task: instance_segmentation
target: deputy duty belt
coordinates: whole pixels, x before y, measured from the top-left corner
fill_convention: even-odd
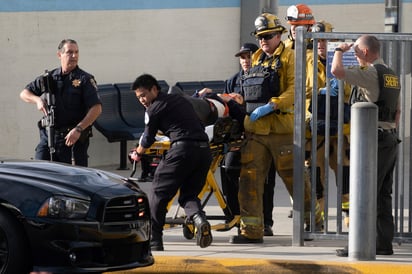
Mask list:
[[[174,141],[171,145],[171,147],[180,146],[188,146],[204,148],[209,147],[209,143],[205,141],[201,141],[187,140],[180,140],[178,141]]]

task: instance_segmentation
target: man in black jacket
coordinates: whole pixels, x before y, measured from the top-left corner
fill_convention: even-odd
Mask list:
[[[168,203],[180,190],[178,201],[180,205],[185,211],[189,221],[194,223],[197,243],[202,249],[212,244],[211,226],[207,220],[198,196],[204,185],[212,159],[207,135],[201,122],[189,101],[179,94],[167,94],[160,91],[160,87],[156,79],[147,73],[137,77],[132,86],[137,98],[146,109],[145,118],[145,130],[139,144],[131,158],[138,161],[144,153],[155,141],[156,134],[159,130],[170,139],[170,148],[162,158],[155,172],[149,197],[152,223],[151,232],[151,244],[152,250],[160,251],[164,250],[162,238]]]

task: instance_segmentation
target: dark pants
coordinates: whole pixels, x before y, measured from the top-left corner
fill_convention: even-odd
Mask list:
[[[240,213],[238,195],[239,189],[239,185],[240,169],[241,165],[240,161],[241,155],[240,150],[236,151],[232,151],[228,152],[225,156],[223,167],[221,169],[221,177],[223,193],[226,195],[227,204],[231,211],[233,215],[239,215]],[[273,160],[264,186],[263,206],[264,225],[273,226],[274,222],[273,220],[274,194],[276,171]]]
[[[393,171],[396,163],[397,155],[397,144],[399,143],[396,134],[387,131],[383,132],[379,131],[378,136],[378,170],[377,201],[377,231],[376,248],[379,250],[392,250],[392,242],[394,235],[394,223],[392,213],[392,197],[393,175]]]
[[[276,171],[273,160],[272,162],[265,183],[264,187],[263,200],[263,209],[264,221],[264,225],[272,227],[274,223],[273,218],[274,196],[274,190],[276,182],[275,180],[276,176]]]
[[[53,155],[53,161],[67,163],[72,165],[72,157],[74,157],[75,165],[88,167],[88,156],[87,152],[89,145],[89,138],[83,141],[77,141],[74,145],[70,147],[65,145],[65,139],[64,139],[68,132],[67,131],[63,132],[55,131],[54,145],[55,151]],[[51,160],[50,153],[48,142],[48,135],[46,129],[40,129],[40,141],[35,150],[35,159],[42,160]]]
[[[152,222],[152,239],[160,240],[163,234],[163,228],[167,211],[167,206],[179,190],[179,194],[178,201],[180,206],[185,210],[186,216],[190,218],[197,213],[202,212],[201,204],[198,196],[205,184],[207,175],[212,159],[209,145],[200,147],[194,143],[172,145],[168,151],[162,158],[155,172],[150,193],[150,207]]]
[[[240,215],[239,203],[238,198],[239,185],[240,167],[241,166],[240,161],[240,150],[236,151],[229,151],[225,156],[223,164],[220,170],[221,174],[222,190],[226,197],[227,205],[231,211],[232,215]]]
[[[149,176],[153,176],[154,173],[156,169],[156,166],[152,166],[152,162],[153,160],[151,156],[147,155],[143,155],[141,158],[141,162],[140,160],[142,172],[140,177],[143,179],[148,177]]]

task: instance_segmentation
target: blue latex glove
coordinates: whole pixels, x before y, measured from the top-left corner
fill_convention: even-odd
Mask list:
[[[259,107],[254,110],[250,115],[250,120],[254,122],[255,121],[260,118],[267,115],[268,114],[274,111],[273,107],[273,103],[266,103],[268,104]]]
[[[339,83],[337,79],[336,78],[332,78],[330,81],[330,96],[338,96],[339,88]],[[326,94],[326,87],[322,88],[320,88],[319,91],[320,94]]]
[[[330,81],[330,85],[331,89],[330,94],[331,92],[331,96],[338,96],[339,88],[339,83],[338,79],[334,78],[333,77]]]

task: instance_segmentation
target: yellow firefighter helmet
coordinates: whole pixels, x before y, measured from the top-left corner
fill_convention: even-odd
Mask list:
[[[279,19],[276,15],[268,13],[263,13],[255,19],[255,31],[252,33],[256,36],[262,35],[268,33],[278,32],[283,33],[287,32],[286,28],[282,25],[281,24]]]

